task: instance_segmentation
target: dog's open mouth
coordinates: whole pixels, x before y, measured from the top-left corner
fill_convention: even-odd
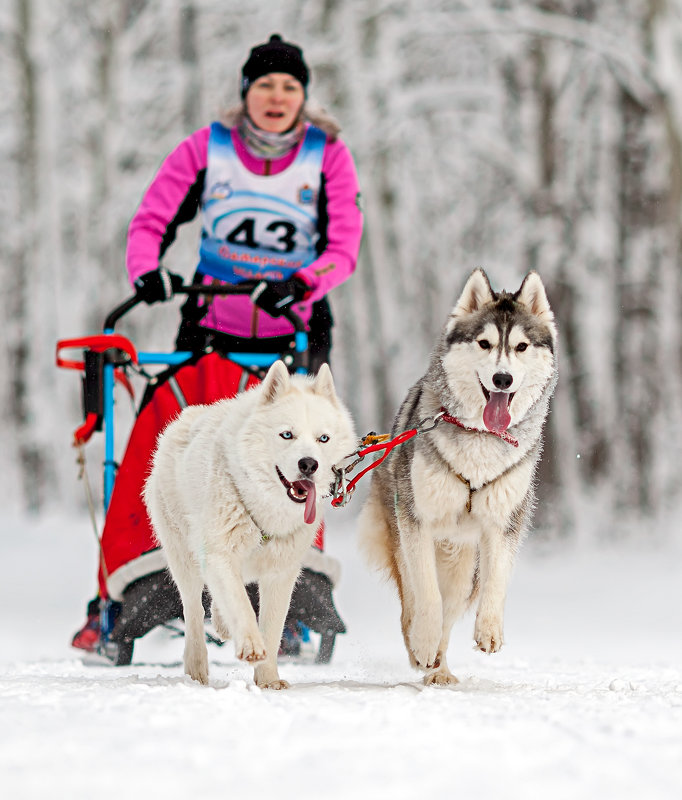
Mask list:
[[[509,393],[500,391],[496,392],[492,392],[486,389],[481,382],[481,387],[486,400],[486,405],[483,412],[483,421],[487,429],[495,433],[502,433],[508,428],[511,422],[511,416],[509,412],[509,407],[515,393]]]
[[[311,524],[315,522],[316,514],[316,487],[313,481],[305,479],[292,482],[288,481],[279,468],[275,467],[280,481],[287,491],[288,498],[296,503],[305,504],[304,513],[304,519],[307,524]]]

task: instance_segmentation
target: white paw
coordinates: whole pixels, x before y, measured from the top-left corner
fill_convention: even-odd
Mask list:
[[[260,682],[256,679],[256,684],[259,688],[264,689],[281,690],[290,688],[290,684],[285,680],[279,678],[272,681]]]
[[[475,648],[481,651],[489,654],[498,652],[501,648],[503,644],[503,630],[501,621],[496,619],[486,618],[477,618],[474,633],[474,637],[476,644]]]
[[[265,647],[260,633],[258,632],[253,634],[244,636],[240,643],[235,642],[235,652],[238,659],[250,662],[256,662],[264,660],[266,657]]]
[[[427,625],[422,622],[422,625],[417,621],[413,621],[410,630],[409,639],[411,652],[418,666],[425,669],[436,668],[439,666],[438,654],[438,648],[441,636],[441,627],[433,624]]]
[[[425,676],[424,681],[424,685],[453,686],[459,683],[459,680],[447,669],[440,669]]]
[[[184,662],[185,672],[189,677],[203,685],[208,685],[208,661],[207,654],[186,654]]]
[[[276,665],[269,663],[257,665],[254,671],[254,680],[258,688],[279,690],[289,688],[289,685],[287,681],[280,679]]]
[[[211,621],[216,632],[223,641],[230,640],[231,636],[230,632],[224,620],[220,614],[214,602],[211,607]]]

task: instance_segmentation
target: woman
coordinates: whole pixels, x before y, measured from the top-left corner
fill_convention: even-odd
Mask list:
[[[178,598],[164,571],[165,561],[156,545],[140,494],[158,432],[183,404],[213,402],[257,381],[255,373],[245,381],[240,369],[222,357],[226,352],[286,352],[292,345],[293,326],[281,313],[291,306],[304,321],[309,333],[310,370],[314,372],[329,358],[332,320],[325,294],[350,276],[355,268],[362,230],[358,183],[352,156],[338,136],[338,125],[325,115],[313,116],[306,107],[309,72],[300,48],[273,34],[267,43],[254,47],[242,69],[241,105],[216,122],[191,134],[168,155],[145,193],[129,228],[126,262],[129,276],[139,298],[149,304],[170,299],[184,280],[159,265],[181,224],[201,215],[202,229],[195,283],[259,281],[250,295],[191,297],[184,305],[176,347],[195,353],[186,365],[168,370],[146,394],[116,480],[103,531],[98,598],[89,604],[87,625],[73,637],[73,646],[91,650],[99,647],[101,628],[113,625],[113,619],[100,619],[100,597],[115,601],[118,614],[111,638],[122,646],[116,663],[126,663],[130,642],[159,623],[179,615]],[[324,614],[333,612],[328,625],[344,631],[323,581],[334,582],[334,562],[322,553],[322,530],[301,586],[327,607],[311,622],[325,624]]]

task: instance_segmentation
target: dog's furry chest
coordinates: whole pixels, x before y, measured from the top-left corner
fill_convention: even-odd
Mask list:
[[[286,536],[279,536],[266,538],[261,537],[258,544],[245,553],[241,565],[241,571],[245,583],[256,581],[270,574],[277,574],[289,569],[301,561],[302,555],[308,545],[308,541],[302,543],[294,534]]]
[[[506,459],[484,459],[485,445],[480,454],[470,450],[464,456],[459,448],[451,445],[445,452],[435,447],[416,447],[410,462],[411,497],[414,515],[430,528],[435,538],[452,541],[478,537],[481,527],[491,520],[504,524],[527,499],[532,489],[534,462],[524,454],[519,460],[512,454]]]
[[[480,490],[498,480],[522,462],[526,457],[528,449],[524,443],[516,447],[486,433],[461,432],[448,426],[433,432],[430,440],[419,442],[415,452],[415,457],[420,453],[433,471],[440,475],[446,471],[458,477],[475,490]]]
[[[191,538],[190,546],[202,570],[210,557],[218,555],[232,563],[237,573],[241,575],[245,583],[256,581],[265,576],[296,568],[315,536],[316,525],[298,525],[287,533],[264,533],[238,497],[234,495],[231,502],[223,504],[219,523],[195,529]],[[216,501],[213,508],[219,508]]]

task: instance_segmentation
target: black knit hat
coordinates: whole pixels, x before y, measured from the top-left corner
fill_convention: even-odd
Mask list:
[[[267,43],[252,48],[248,59],[242,68],[241,97],[245,97],[252,83],[263,75],[274,72],[290,74],[300,82],[305,90],[309,80],[309,72],[304,60],[301,48],[294,44],[284,42],[279,34],[273,34]]]

